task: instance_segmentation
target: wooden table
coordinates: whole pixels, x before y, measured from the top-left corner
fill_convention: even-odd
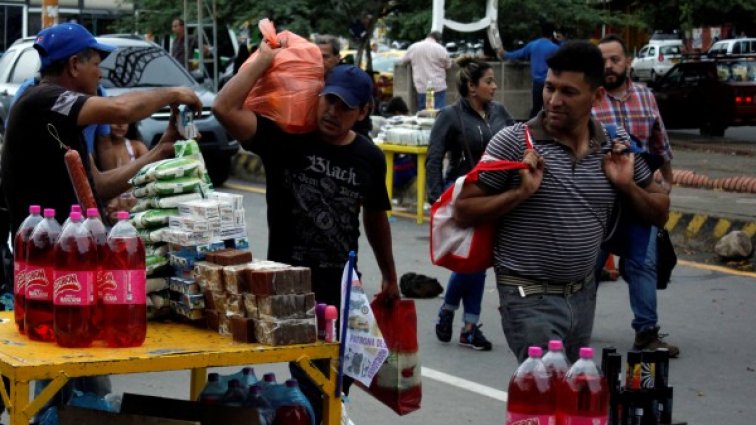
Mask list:
[[[416,218],[418,224],[423,224],[423,219],[424,207],[426,196],[426,172],[425,163],[427,155],[428,146],[418,146],[400,145],[389,143],[381,143],[376,145],[383,151],[386,158],[387,171],[386,176],[386,182],[389,199],[392,199],[393,190],[394,166],[394,155],[397,153],[412,154],[417,156],[417,179],[416,183],[417,203]]]
[[[215,367],[286,362],[297,362],[325,393],[323,417],[324,424],[338,425],[341,418],[341,399],[335,396],[339,353],[339,343],[321,343],[275,347],[256,344],[236,343],[228,336],[223,336],[208,330],[195,328],[185,324],[165,323],[149,323],[146,341],[141,347],[113,349],[103,345],[82,349],[71,349],[59,347],[55,344],[32,341],[17,332],[12,312],[1,312],[0,317],[0,374],[10,380],[10,396],[0,384],[0,394],[9,412],[11,425],[25,425],[71,378],[100,375],[189,370],[191,375],[190,398],[196,400],[205,384],[208,367]],[[48,379],[52,382],[33,400],[28,399],[30,381]],[[311,363],[311,359],[331,359],[331,372],[327,378]]]

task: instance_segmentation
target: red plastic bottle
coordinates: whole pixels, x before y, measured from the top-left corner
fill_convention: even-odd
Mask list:
[[[508,389],[508,397],[506,417],[506,424],[511,425],[523,423],[537,423],[543,425],[556,425],[556,409],[555,390],[552,386],[550,376],[541,359],[543,351],[541,347],[531,346],[528,350],[529,357],[520,365],[510,381]]]
[[[57,344],[63,347],[87,347],[91,345],[94,338],[92,319],[96,305],[94,301],[95,270],[98,264],[97,249],[94,239],[89,232],[83,225],[80,212],[71,212],[70,217],[70,223],[64,227],[55,246],[55,260],[53,305],[55,337]]]
[[[44,219],[37,224],[32,232],[26,247],[26,282],[24,326],[27,334],[30,339],[34,340],[51,342],[55,340],[53,324],[53,298],[54,247],[61,231],[60,226],[55,219],[55,209],[44,209],[43,213]]]
[[[95,270],[94,301],[95,308],[92,323],[95,339],[103,339],[104,335],[103,331],[104,307],[102,300],[102,285],[104,280],[105,274],[104,264],[106,260],[107,246],[107,231],[100,217],[98,208],[88,208],[86,212],[86,220],[82,223],[94,238],[97,249],[98,262]]]
[[[142,240],[138,237],[136,229],[128,222],[129,213],[125,211],[119,211],[117,215],[118,223],[112,228],[107,240],[108,248],[105,277],[102,288],[104,309],[104,333],[107,344],[111,347],[131,347],[143,345],[146,335],[146,283],[145,250]]]
[[[33,230],[36,225],[43,219],[41,215],[41,206],[32,204],[29,208],[30,215],[22,222],[15,235],[13,248],[14,258],[14,315],[17,328],[20,333],[24,335],[25,292],[26,246]]]
[[[583,347],[580,351],[580,359],[570,368],[560,386],[559,384],[557,397],[558,403],[557,416],[559,425],[604,425],[608,424],[609,398],[609,391],[606,379],[593,361],[593,348]]]
[[[541,358],[547,370],[552,375],[552,386],[555,388],[562,380],[570,367],[569,361],[568,361],[564,352],[563,342],[560,340],[550,340],[548,344],[548,352]]]

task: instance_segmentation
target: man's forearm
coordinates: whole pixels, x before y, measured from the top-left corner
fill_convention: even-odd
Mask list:
[[[387,216],[385,211],[370,211],[365,209],[363,215],[363,223],[366,236],[374,253],[375,258],[382,275],[383,280],[395,283],[397,282],[397,277],[393,255],[391,231]]]
[[[672,170],[671,161],[665,161],[660,168],[660,172],[665,183],[662,187],[666,190],[671,190],[671,185],[673,182],[673,175]]]
[[[135,160],[113,169],[105,171],[98,171],[93,161],[89,163],[92,168],[93,176],[98,196],[105,202],[127,191],[133,187],[127,182],[145,165],[163,159],[163,155],[160,150],[156,148],[151,150],[146,154],[140,157]]]
[[[137,122],[152,115],[156,111],[166,105],[177,103],[181,97],[175,88],[162,88],[160,89],[128,93],[111,98],[117,107],[116,112],[119,116],[113,119],[101,122],[107,124],[114,123],[128,123]]]
[[[621,190],[633,208],[637,217],[643,221],[661,227],[667,222],[670,203],[670,198],[657,183],[652,183],[645,189],[640,187],[634,183]]]

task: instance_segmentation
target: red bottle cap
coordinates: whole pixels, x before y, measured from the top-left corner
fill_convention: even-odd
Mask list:
[[[336,307],[332,305],[328,305],[325,310],[324,317],[327,320],[335,320],[337,317],[337,311]]]

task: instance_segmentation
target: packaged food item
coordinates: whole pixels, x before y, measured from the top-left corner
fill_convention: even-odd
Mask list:
[[[146,293],[161,291],[169,288],[168,279],[164,277],[154,277],[146,280]]]
[[[247,267],[247,264],[236,264],[238,265],[226,266],[223,267],[224,283],[226,291],[232,294],[241,294],[245,292],[250,292],[250,286],[246,280],[246,275],[245,271]]]
[[[168,265],[168,260],[166,257],[158,256],[146,256],[146,269],[147,275],[152,275],[158,268]]]
[[[183,202],[178,206],[180,215],[185,216],[194,217],[207,220],[215,219],[219,219],[220,214],[219,209],[219,203],[217,200],[205,199],[199,199],[186,202]]]
[[[246,313],[246,317],[251,318],[258,318],[259,315],[257,305],[256,295],[249,293],[243,293],[242,296],[245,309]]]
[[[178,216],[178,208],[159,208],[157,209],[150,209],[132,214],[130,219],[132,224],[138,229],[161,227],[164,227],[168,225],[170,216]]]
[[[210,309],[205,309],[204,312],[205,317],[207,326],[208,329],[213,331],[218,332],[219,328],[219,311]]]
[[[225,314],[228,316],[239,316],[244,317],[245,313],[244,304],[242,295],[226,293],[225,300]]]
[[[150,229],[137,229],[138,236],[140,237],[145,244],[152,243],[163,242],[165,232],[169,229],[166,227],[160,227],[162,228]]]
[[[254,319],[237,316],[232,316],[230,319],[230,329],[233,340],[237,342],[250,343],[256,342],[255,331],[255,326]]]
[[[178,215],[169,217],[168,224],[170,229],[193,232],[202,232],[211,231],[209,221],[195,217],[179,216]]]
[[[255,296],[256,300],[257,318],[266,320],[285,319],[310,319],[315,317],[315,306],[316,302],[314,293],[306,294],[270,295],[261,295]]]
[[[275,346],[312,343],[316,341],[317,334],[315,318],[311,319],[297,319],[269,320],[259,319],[255,320],[255,335],[258,342],[262,344]]]
[[[196,177],[182,177],[170,180],[159,180],[145,184],[147,185],[135,187],[133,190],[134,197],[141,198],[156,196],[165,196],[189,193],[198,191],[201,180]]]
[[[225,289],[223,271],[223,266],[204,261],[200,261],[195,263],[194,273],[198,281],[202,285],[213,291],[223,292]]]
[[[249,263],[252,261],[252,252],[248,250],[225,249],[208,253],[206,257],[207,261],[225,266],[235,265]]]
[[[199,285],[194,279],[178,277],[174,276],[169,278],[169,287],[171,291],[182,294],[193,295],[202,294],[202,292]]]
[[[288,267],[286,268],[250,268],[248,279],[251,285],[252,293],[259,295],[275,295],[300,294],[312,292],[310,269],[305,267]]]
[[[145,254],[149,256],[149,255],[160,256],[167,256],[169,251],[168,245],[163,243],[158,243],[154,244],[145,244]]]
[[[137,186],[142,185],[157,180],[167,180],[190,176],[197,176],[200,166],[200,162],[193,158],[189,158],[177,157],[154,162],[146,165],[130,180],[131,184]]]

